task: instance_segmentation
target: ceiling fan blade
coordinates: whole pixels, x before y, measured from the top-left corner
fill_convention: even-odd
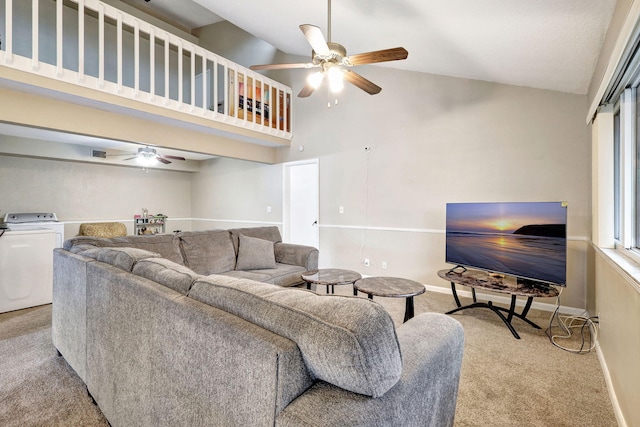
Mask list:
[[[408,51],[401,47],[388,49],[375,51],[352,55],[347,58],[351,65],[358,65],[367,64],[390,61],[401,60],[408,58]]]
[[[319,27],[314,26],[309,24],[303,24],[298,27],[303,31],[305,37],[315,52],[319,55],[329,55],[331,52],[327,44],[326,40]]]
[[[315,90],[315,89],[311,84],[307,83],[299,93],[297,96],[301,98],[304,98],[310,96]]]
[[[344,79],[358,87],[371,95],[374,95],[378,93],[382,90],[381,88],[365,78],[358,74],[350,70],[346,70],[344,74]]]
[[[292,63],[288,64],[269,64],[253,65],[249,67],[252,70],[271,70],[284,69],[307,68],[311,68],[315,66],[314,64],[310,63]]]
[[[168,164],[172,163],[172,162],[160,156],[157,156],[156,159],[160,162],[164,164]]]
[[[183,157],[179,156],[167,155],[163,155],[162,158],[169,159],[180,160],[184,161],[187,160]]]

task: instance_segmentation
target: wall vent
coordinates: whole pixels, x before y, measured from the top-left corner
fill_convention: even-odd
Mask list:
[[[92,157],[102,158],[106,159],[106,152],[104,151],[96,150],[92,150]]]

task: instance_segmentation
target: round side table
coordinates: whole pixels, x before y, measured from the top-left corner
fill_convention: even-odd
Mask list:
[[[302,280],[307,281],[307,289],[311,289],[311,284],[320,285],[325,285],[327,288],[327,294],[329,294],[329,289],[331,286],[331,293],[335,293],[335,285],[352,285],[363,276],[354,271],[341,269],[318,269],[320,270],[309,271],[302,274]],[[358,294],[357,293],[354,288],[354,295]]]
[[[406,298],[406,302],[404,322],[414,317],[414,304],[413,297],[424,293],[426,289],[423,284],[407,279],[392,277],[368,277],[357,281],[354,285],[354,295],[359,291],[368,294],[369,299],[373,299],[374,295],[378,296],[389,297]]]

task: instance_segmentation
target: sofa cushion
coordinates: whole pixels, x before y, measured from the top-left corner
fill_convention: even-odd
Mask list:
[[[132,270],[133,274],[146,278],[186,295],[194,282],[201,276],[196,273],[189,268],[163,258],[147,258],[136,263]]]
[[[232,270],[224,273],[219,274],[222,275],[235,278],[248,279],[260,282],[268,282],[271,278],[271,274],[259,273],[255,271]]]
[[[206,230],[204,231],[182,232],[175,235],[179,239],[185,265],[197,273],[203,275],[207,275],[226,272],[235,269],[236,261],[236,254],[232,243],[230,234],[228,230]]]
[[[104,247],[100,248],[94,248],[79,252],[79,255],[86,256],[119,268],[126,271],[131,272],[134,266],[138,261],[149,258],[161,258],[160,254],[155,253],[141,249],[126,247],[119,248]]]
[[[268,269],[272,269],[276,267],[274,251],[274,244],[272,241],[256,238],[246,236],[241,234],[239,237],[239,242],[236,266],[236,270],[247,270]]]
[[[179,264],[184,264],[184,260],[180,251],[178,239],[174,239],[174,235],[129,236],[113,238],[101,238],[86,236],[81,236],[75,237],[64,242],[63,247],[73,252],[76,246],[92,245],[98,247],[129,247],[141,249],[157,253],[163,257]]]
[[[84,247],[88,245],[98,247],[104,247],[108,246],[109,239],[105,238],[100,238],[89,236],[79,236],[63,241],[63,248],[67,250],[72,251],[78,246],[82,246]]]
[[[282,239],[278,227],[274,226],[268,226],[266,227],[256,227],[244,228],[230,229],[229,231],[231,234],[234,247],[236,254],[238,254],[239,244],[239,236],[242,235],[249,237],[257,238],[272,241],[270,242],[277,243],[282,241]]]
[[[213,275],[196,281],[189,292],[189,297],[224,310],[296,342],[301,350],[306,366],[315,377],[347,390],[374,397],[380,397],[399,380],[402,370],[401,354],[393,322],[389,315],[378,303],[363,298],[335,296],[327,297],[306,290],[282,288],[278,286],[217,275]]]
[[[226,276],[249,279],[276,285],[283,287],[289,287],[305,283],[300,276],[308,270],[303,267],[285,264],[276,263],[276,269],[264,269],[245,271],[237,270],[221,273]]]

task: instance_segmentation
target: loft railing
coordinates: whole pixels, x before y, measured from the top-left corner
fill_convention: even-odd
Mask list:
[[[0,65],[153,105],[282,138],[291,139],[291,88],[256,73],[188,41],[97,0],[0,0]]]

